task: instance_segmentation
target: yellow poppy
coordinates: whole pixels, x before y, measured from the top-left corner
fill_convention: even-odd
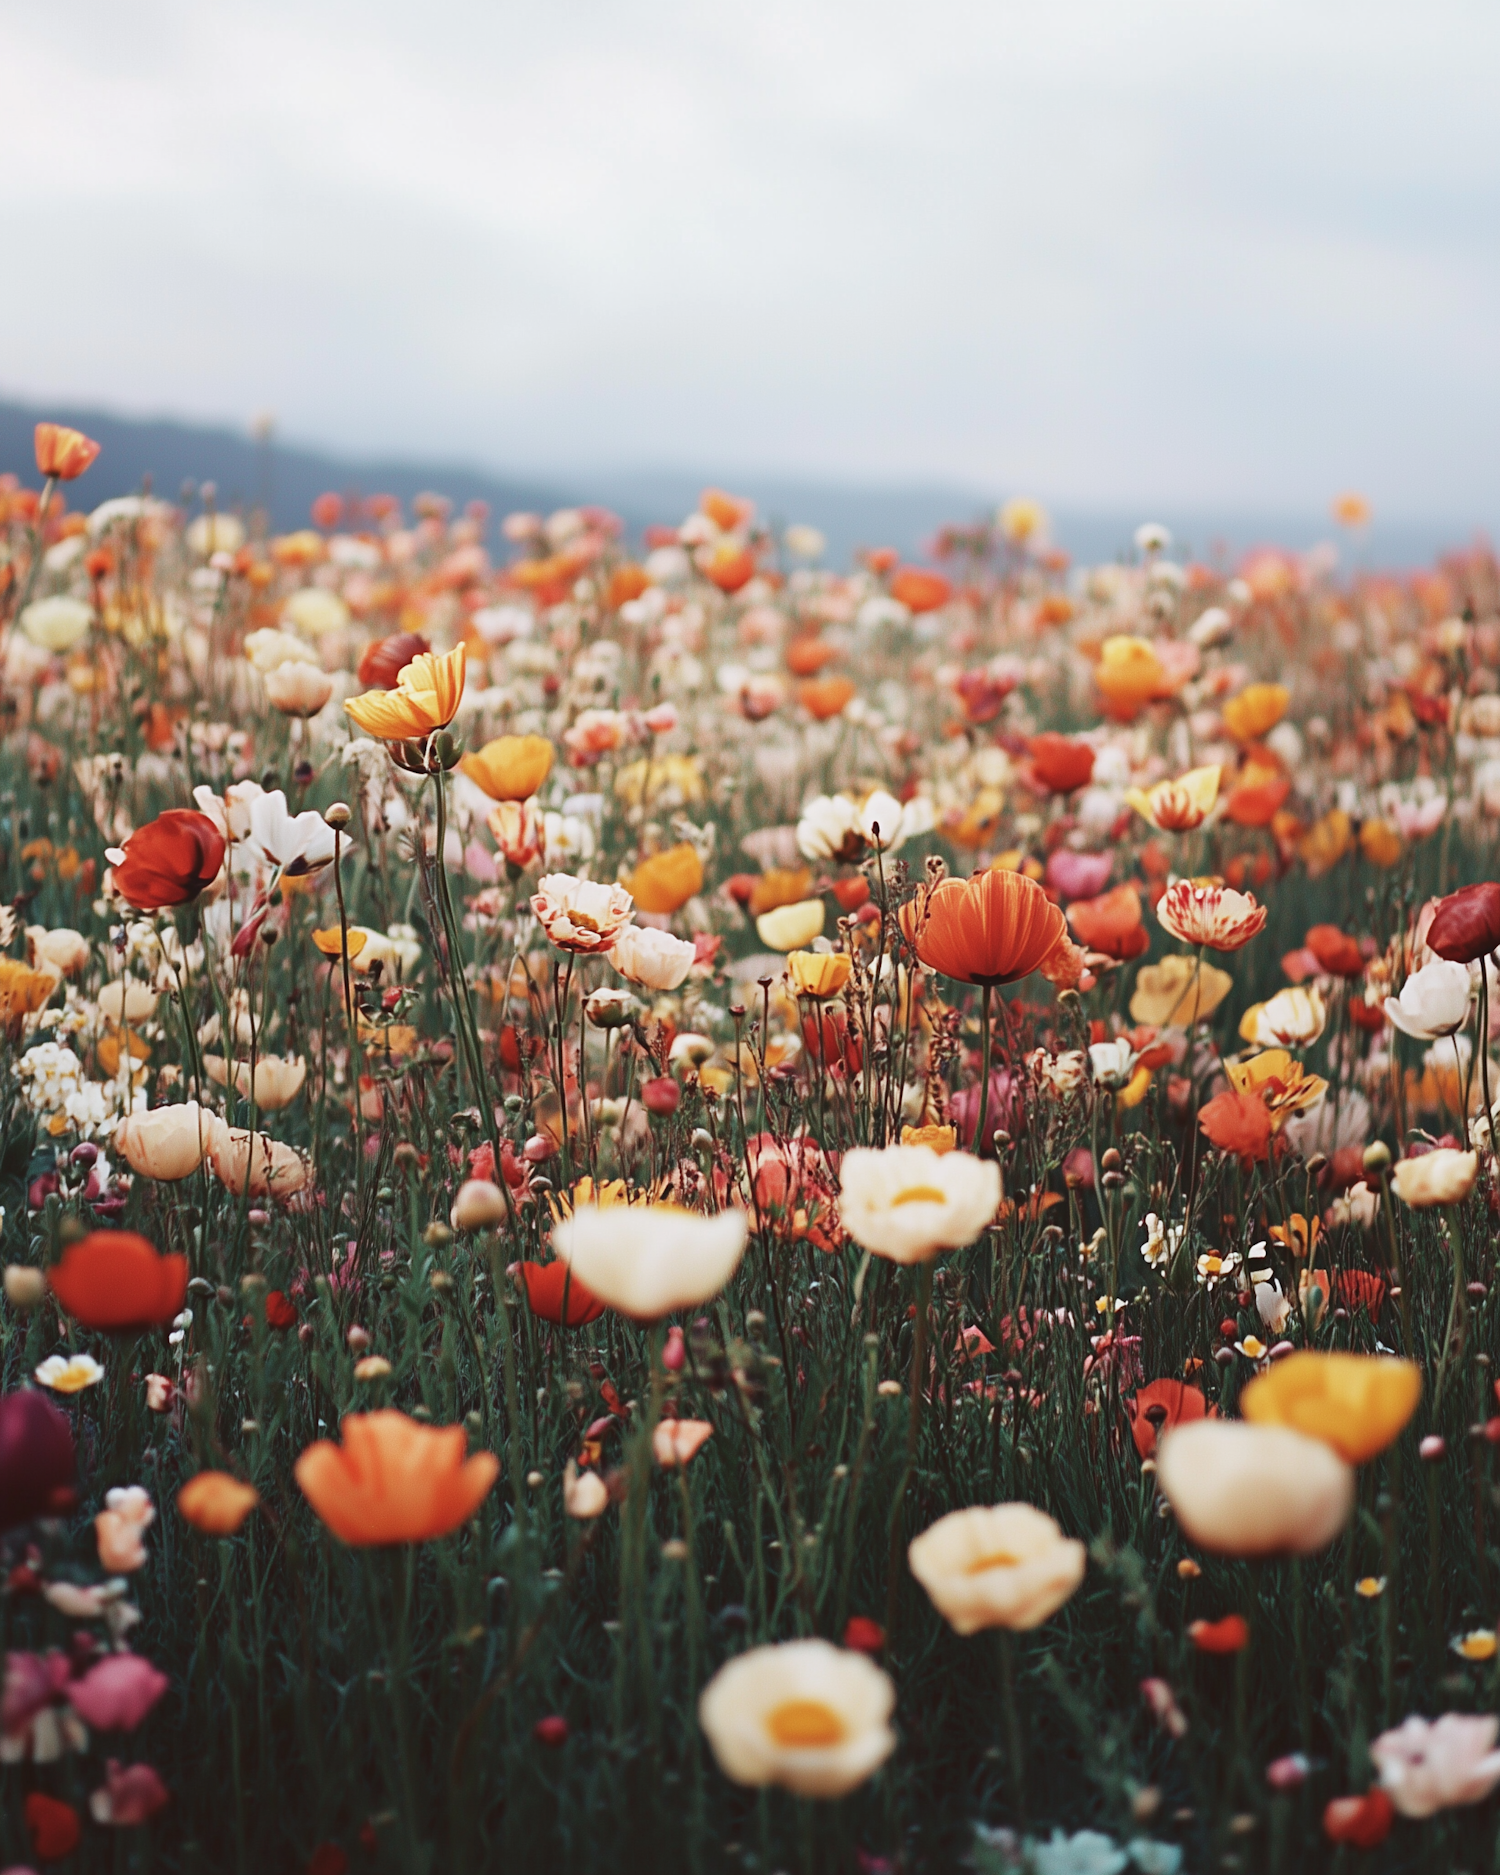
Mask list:
[[[1389,1447],[1411,1418],[1422,1396],[1422,1372],[1414,1362],[1393,1357],[1302,1350],[1286,1356],[1245,1388],[1239,1400],[1241,1415],[1252,1423],[1280,1425],[1313,1437],[1332,1447],[1348,1464],[1359,1465]]]
[[[480,750],[464,755],[459,764],[462,771],[492,799],[498,801],[525,801],[538,792],[551,770],[555,752],[552,744],[545,736],[501,736],[486,743]]]
[[[394,741],[417,740],[446,727],[453,719],[462,698],[465,680],[466,648],[462,642],[446,655],[421,653],[402,670],[395,690],[371,691],[345,702],[345,709],[359,727],[378,739]]]

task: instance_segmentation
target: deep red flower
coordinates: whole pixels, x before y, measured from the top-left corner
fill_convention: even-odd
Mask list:
[[[1054,732],[1046,732],[1031,738],[1028,745],[1033,775],[1052,793],[1069,793],[1086,785],[1092,777],[1095,753],[1091,747]]]
[[[317,1846],[307,1864],[307,1875],[346,1875],[349,1865],[348,1855],[340,1845],[331,1841],[324,1841]]]
[[[116,1332],[131,1332],[166,1323],[182,1309],[189,1273],[186,1256],[178,1254],[159,1255],[147,1239],[131,1231],[95,1231],[67,1247],[60,1262],[49,1272],[48,1283],[65,1312],[86,1328]]]
[[[283,1331],[295,1326],[298,1318],[295,1306],[282,1290],[269,1290],[265,1297],[264,1308],[267,1325],[274,1330]]]
[[[1468,963],[1477,960],[1500,947],[1500,884],[1492,881],[1464,887],[1442,899],[1427,932],[1427,946],[1438,956],[1449,961]]]
[[[1178,1425],[1206,1417],[1217,1417],[1217,1408],[1209,1406],[1201,1390],[1181,1381],[1165,1378],[1138,1389],[1126,1404],[1131,1420],[1132,1437],[1139,1456],[1143,1459],[1154,1456],[1160,1434]]]
[[[32,1840],[33,1853],[39,1861],[56,1861],[70,1855],[80,1842],[81,1828],[78,1814],[70,1804],[34,1790],[26,1796],[24,1804],[25,1823]]]
[[[533,1728],[533,1734],[539,1744],[552,1749],[558,1749],[566,1743],[570,1729],[565,1717],[556,1714],[544,1716],[536,1721]]]
[[[367,688],[390,690],[396,687],[401,671],[419,655],[430,653],[432,645],[419,634],[401,632],[370,644],[362,654],[358,668],[359,682]]]
[[[0,1397],[0,1530],[7,1530],[43,1515],[57,1515],[70,1508],[75,1498],[75,1450],[69,1420],[36,1389],[28,1388]]]
[[[1313,953],[1323,971],[1330,975],[1352,978],[1363,975],[1365,960],[1357,940],[1343,932],[1338,926],[1320,923],[1309,930],[1305,940],[1305,948]]]
[[[884,1650],[886,1637],[884,1627],[867,1617],[856,1615],[849,1618],[843,1636],[843,1647],[877,1658]]]
[[[570,1269],[566,1262],[558,1260],[545,1265],[529,1261],[520,1262],[519,1271],[530,1309],[534,1315],[555,1325],[580,1326],[598,1319],[604,1312],[605,1307]]]
[[[1243,1617],[1237,1614],[1232,1614],[1213,1622],[1198,1620],[1190,1624],[1187,1631],[1197,1649],[1206,1653],[1225,1654],[1239,1652],[1248,1645],[1249,1637],[1248,1625]]]
[[[1351,1310],[1364,1306],[1372,1322],[1378,1318],[1386,1297],[1386,1283],[1380,1275],[1364,1270],[1347,1269],[1334,1272],[1332,1283],[1335,1300],[1339,1305]]]
[[[1211,1143],[1225,1151],[1235,1153],[1245,1165],[1267,1159],[1272,1129],[1271,1114],[1264,1101],[1257,1095],[1230,1091],[1218,1096],[1204,1105],[1199,1112],[1200,1129]]]
[[[1075,901],[1068,909],[1067,918],[1076,940],[1088,950],[1122,961],[1138,956],[1149,947],[1150,935],[1143,923],[1139,890],[1133,882],[1127,882],[1095,898]]]
[[[1332,1800],[1325,1808],[1323,1819],[1324,1834],[1333,1842],[1350,1844],[1361,1849],[1375,1848],[1388,1836],[1395,1820],[1395,1810],[1391,1799],[1381,1787],[1375,1786],[1362,1796],[1350,1796]]]
[[[122,860],[112,868],[115,890],[136,910],[155,911],[192,902],[214,881],[224,861],[227,840],[210,817],[195,811],[174,809],[164,812],[125,841]]]

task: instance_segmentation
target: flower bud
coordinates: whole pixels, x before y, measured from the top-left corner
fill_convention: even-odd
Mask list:
[[[668,1329],[662,1354],[662,1366],[669,1372],[680,1372],[686,1362],[686,1348],[683,1333],[680,1327],[673,1325]]]
[[[345,802],[336,802],[327,809],[323,816],[326,824],[337,831],[347,827],[352,819],[352,810]]]
[[[12,1264],[6,1266],[3,1279],[4,1293],[11,1306],[19,1310],[29,1310],[40,1305],[46,1296],[46,1277],[42,1270],[23,1265]]]

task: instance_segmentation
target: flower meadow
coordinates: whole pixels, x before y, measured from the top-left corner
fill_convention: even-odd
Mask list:
[[[1336,557],[1261,550],[1232,565],[1175,559],[1167,530],[1147,524],[1118,564],[1071,568],[1029,501],[941,534],[920,566],[876,545],[836,572],[812,528],[773,530],[723,490],[636,542],[597,508],[530,516],[328,493],[293,534],[218,507],[212,488],[88,503],[89,438],[43,423],[32,463],[0,478],[0,1185],[5,1273],[0,1325],[0,1859],[8,1870],[972,1870],[1037,1875],[1495,1867],[1500,1856],[1500,1330],[1494,1301],[1500,1095],[1500,567],[1480,548],[1418,574],[1338,576]]]

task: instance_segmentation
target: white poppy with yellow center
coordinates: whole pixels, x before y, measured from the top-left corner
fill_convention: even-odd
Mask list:
[[[1080,1540],[1066,1538],[1056,1521],[1028,1503],[1017,1502],[958,1510],[941,1518],[910,1543],[908,1557],[911,1571],[950,1626],[964,1636],[986,1628],[1025,1630],[1037,1627],[1069,1599],[1084,1578],[1087,1551]]]
[[[999,1167],[962,1150],[939,1154],[927,1146],[897,1146],[882,1149],[856,1148],[845,1153],[841,1167],[840,1216],[847,1233],[863,1248],[899,1264],[927,1262],[941,1251],[972,1245],[994,1219],[1002,1197]]]
[[[747,1242],[747,1216],[734,1208],[709,1217],[663,1203],[605,1207],[581,1205],[552,1229],[553,1248],[595,1296],[617,1311],[639,1321],[656,1321],[677,1310],[697,1306],[718,1295],[737,1269]]]
[[[896,1693],[890,1676],[863,1655],[817,1638],[754,1648],[725,1664],[707,1685],[699,1700],[699,1721],[725,1777],[744,1786],[780,1785],[804,1797],[840,1797],[866,1781],[894,1750],[896,1739],[890,1723]]]
[[[105,1368],[91,1356],[81,1353],[68,1356],[57,1354],[41,1362],[33,1374],[39,1384],[61,1394],[76,1394],[98,1383],[104,1378]]]

